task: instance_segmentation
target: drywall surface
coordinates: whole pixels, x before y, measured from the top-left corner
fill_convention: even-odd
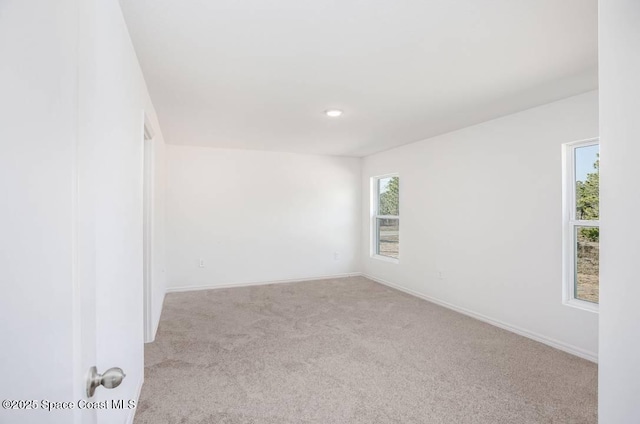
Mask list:
[[[97,390],[96,399],[102,401],[116,399],[136,399],[143,380],[143,224],[144,130],[145,114],[152,127],[155,159],[159,159],[154,169],[155,208],[154,233],[159,236],[154,238],[153,276],[159,277],[153,290],[152,316],[159,317],[164,287],[162,275],[158,270],[162,256],[162,223],[163,137],[118,1],[85,0],[81,3],[80,60],[80,124],[84,126],[80,142],[91,145],[90,157],[91,167],[86,171],[93,183],[81,187],[79,197],[82,202],[87,196],[93,197],[93,213],[95,241],[95,297],[96,357],[95,364],[101,372],[113,366],[121,367],[127,375],[121,386],[114,390]],[[124,422],[132,417],[133,410],[106,409],[97,411],[98,422]]]
[[[318,277],[359,271],[360,221],[360,159],[283,153],[167,145],[167,232],[168,286],[173,288],[204,287]]]
[[[598,94],[594,91],[364,158],[363,162],[362,233],[362,257],[364,273],[412,292],[444,303],[592,359],[597,356],[598,336],[598,317],[596,313],[576,309],[562,304],[562,173],[561,147],[564,143],[598,136]],[[400,173],[400,262],[395,264],[370,257],[370,177],[389,173]]]
[[[10,0],[0,5],[0,52],[3,59],[0,68],[0,193],[4,202],[0,212],[0,262],[1,268],[0,329],[3,384],[0,399],[75,402],[86,398],[86,378],[88,367],[96,365],[100,372],[114,366],[122,367],[128,376],[117,390],[99,390],[92,400],[135,399],[143,376],[142,301],[142,231],[143,119],[145,112],[155,127],[158,161],[156,206],[158,210],[156,268],[163,266],[163,163],[162,134],[117,1],[75,0],[25,2]],[[132,410],[113,410],[67,409],[49,412],[39,402],[37,410],[0,410],[0,422],[41,423],[98,422],[123,422],[131,418]],[[158,292],[164,295],[164,279],[158,278]],[[162,299],[156,299],[158,316]]]
[[[167,286],[166,276],[165,221],[166,205],[166,158],[165,145],[162,135],[159,131],[159,126],[156,121],[155,127],[156,131],[155,136],[152,141],[153,145],[153,177],[154,181],[153,186],[153,225],[152,230],[153,234],[152,261],[152,325],[154,332],[154,338],[159,322]]]
[[[640,297],[640,271],[638,265],[640,254],[640,229],[632,224],[637,217],[640,206],[640,168],[638,164],[640,153],[640,58],[638,47],[640,43],[640,2],[635,0],[600,1],[600,121],[602,138],[601,197],[601,275],[599,401],[599,422],[606,424],[640,423],[640,361],[640,309],[637,302]]]
[[[77,94],[76,9],[75,0],[25,2],[17,0],[7,0],[0,4],[0,140],[0,270],[0,367],[3,383],[0,387],[0,399],[74,399],[73,334],[74,171],[75,166]],[[40,410],[11,410],[0,407],[0,423],[68,423],[73,421],[72,411],[60,411],[54,414]]]

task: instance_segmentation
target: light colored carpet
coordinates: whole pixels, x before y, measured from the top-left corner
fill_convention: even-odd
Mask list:
[[[283,423],[505,423],[514,424],[537,423],[595,423],[597,419],[597,365],[360,277],[342,279],[168,294],[156,341],[146,347],[145,382],[135,420],[136,424]]]

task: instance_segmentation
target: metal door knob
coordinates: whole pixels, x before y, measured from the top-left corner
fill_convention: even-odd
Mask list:
[[[102,374],[98,374],[96,366],[90,368],[87,385],[87,395],[90,399],[94,394],[97,387],[102,386],[108,389],[112,389],[118,387],[126,376],[121,368],[115,367],[109,369]]]

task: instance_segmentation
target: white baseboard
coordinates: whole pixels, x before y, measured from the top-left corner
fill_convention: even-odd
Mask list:
[[[476,319],[503,329],[528,338],[579,357],[597,363],[599,358],[596,353],[529,331],[503,322],[472,311],[426,295],[367,274],[361,273],[362,276],[376,282],[411,295],[436,304]]]
[[[218,289],[244,287],[287,283],[288,283],[323,280],[328,279],[344,278],[363,275],[359,272],[355,272],[353,273],[349,273],[312,277],[281,280],[269,281],[262,281],[242,283],[236,283],[217,285],[186,286],[178,287],[173,287],[167,288],[166,293],[184,292],[193,291]]]
[[[139,405],[139,401],[142,388],[144,381],[144,375],[142,375],[138,383],[135,394],[136,408],[129,410],[129,413],[127,417],[126,424],[133,424],[135,415],[137,408]]]

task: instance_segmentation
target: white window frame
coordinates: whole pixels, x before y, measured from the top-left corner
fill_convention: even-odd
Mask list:
[[[378,247],[377,219],[396,219],[400,225],[400,214],[396,215],[379,215],[379,194],[378,192],[379,180],[392,177],[400,177],[399,173],[392,173],[371,177],[370,189],[371,195],[371,219],[370,232],[372,242],[370,248],[370,257],[383,261],[398,264],[400,257],[400,250],[398,253],[398,258],[381,255],[377,253]],[[399,204],[401,204],[401,196],[402,186],[400,183],[399,198]],[[399,226],[398,237],[399,241],[401,238],[401,231]]]
[[[582,140],[564,144],[562,152],[563,156],[563,273],[563,304],[592,312],[599,312],[599,304],[579,299],[575,297],[575,272],[576,254],[575,238],[576,227],[600,227],[599,220],[580,220],[576,219],[576,195],[575,172],[575,149],[599,144],[599,138],[591,138],[593,139]]]

